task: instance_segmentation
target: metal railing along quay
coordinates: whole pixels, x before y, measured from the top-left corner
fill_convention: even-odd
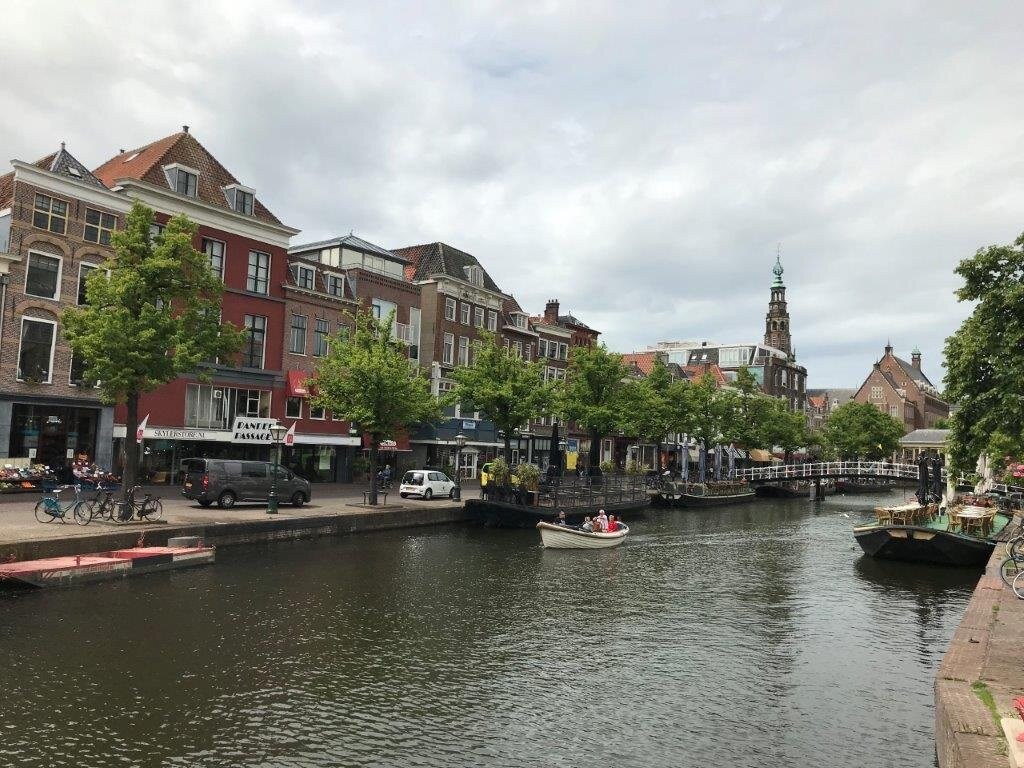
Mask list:
[[[604,474],[597,476],[584,476],[568,475],[561,477],[542,477],[536,491],[525,491],[513,485],[499,485],[490,484],[484,488],[482,496],[486,500],[549,510],[581,513],[602,508],[617,508],[647,504],[649,500],[649,489],[652,479],[648,477],[619,474]]]

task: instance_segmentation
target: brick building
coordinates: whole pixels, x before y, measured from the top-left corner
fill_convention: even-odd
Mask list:
[[[139,200],[156,211],[155,237],[169,217],[182,212],[199,225],[193,246],[209,255],[211,266],[224,282],[222,319],[248,331],[248,340],[238,361],[218,361],[209,368],[211,383],[200,383],[195,376],[184,376],[142,397],[139,415],[150,417],[144,433],[143,476],[154,482],[176,482],[182,458],[205,457],[269,459],[269,441],[248,441],[233,434],[235,418],[285,418],[285,376],[281,368],[287,304],[284,287],[288,279],[287,242],[298,230],[285,225],[264,205],[262,195],[241,183],[188,132],[187,125],[179,132],[133,150],[121,152],[92,172],[103,184],[127,200]],[[123,409],[118,408],[114,444],[124,440]]]
[[[100,268],[110,255],[109,239],[111,231],[122,225],[131,202],[111,191],[61,145],[59,150],[33,163],[13,161],[14,171],[0,177],[0,458],[46,464],[59,471],[82,453],[105,468],[112,467],[113,408],[102,404],[95,389],[81,387],[82,370],[62,337],[60,323],[61,309],[85,302],[84,278],[90,270]]]
[[[910,363],[894,355],[892,344],[887,344],[882,357],[874,366],[854,396],[856,402],[871,403],[903,424],[905,433],[918,429],[930,429],[940,419],[949,418],[949,407],[924,373],[921,366],[921,352],[914,348]]]
[[[306,476],[317,467],[334,467],[334,478],[344,481],[352,479],[352,462],[356,454],[369,448],[368,435],[361,435],[347,422],[335,420],[333,414],[310,408],[306,380],[312,377],[317,358],[328,354],[326,333],[333,333],[340,327],[351,328],[356,311],[372,312],[376,318],[384,318],[395,312],[392,334],[405,343],[412,364],[419,366],[422,328],[419,287],[405,278],[407,259],[351,234],[319,242],[294,246],[289,249],[289,281],[285,288],[291,320],[282,368],[287,372],[286,420],[297,422],[296,446],[288,454],[289,465]],[[400,470],[412,464],[408,437],[401,436],[396,440],[382,444],[380,461]],[[309,433],[308,440],[298,440],[304,433]]]

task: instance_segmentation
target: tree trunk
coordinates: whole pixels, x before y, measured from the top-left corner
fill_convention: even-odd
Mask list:
[[[380,435],[376,433],[371,433],[371,439],[369,465],[370,477],[369,504],[374,507],[377,503],[377,498],[378,484],[377,477],[378,467]]]
[[[591,437],[591,443],[588,461],[591,475],[599,475],[600,471],[599,467],[600,463],[600,447],[601,435],[596,429],[592,429],[590,433]]]
[[[122,494],[127,495],[135,485],[138,474],[139,443],[137,439],[139,400],[138,392],[127,395],[126,406],[126,429],[124,447],[124,460],[122,482]]]
[[[507,466],[511,467],[511,463],[512,459],[511,454],[511,439],[509,434],[506,430],[504,437],[504,459]]]
[[[662,472],[661,453],[661,441],[659,440],[655,445],[656,450],[653,469],[656,471],[656,475],[660,476]]]

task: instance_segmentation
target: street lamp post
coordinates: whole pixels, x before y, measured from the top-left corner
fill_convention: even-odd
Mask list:
[[[456,453],[455,470],[454,487],[453,492],[454,494],[453,499],[457,501],[461,499],[460,464],[461,451],[465,446],[467,442],[467,438],[464,434],[460,432],[454,438],[457,448]]]
[[[566,468],[566,458],[565,453],[568,443],[564,438],[559,440],[558,444],[559,454],[558,477],[563,476]]]
[[[276,423],[269,428],[271,439],[273,446],[273,463],[271,485],[268,497],[267,508],[267,514],[278,514],[277,483],[278,468],[280,460],[280,447],[287,430],[282,424]]]

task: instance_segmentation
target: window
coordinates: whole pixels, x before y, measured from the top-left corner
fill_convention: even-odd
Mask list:
[[[558,345],[559,347],[559,353],[558,357],[562,360],[568,360],[568,344],[562,343]]]
[[[254,195],[251,191],[247,191],[235,186],[226,189],[228,198],[233,210],[244,215],[252,215],[253,211]]]
[[[445,303],[445,320],[454,321],[456,317],[456,303],[454,299],[450,298],[446,298]]]
[[[894,418],[898,418],[899,414],[899,409],[897,405],[891,405],[889,409],[890,416]]]
[[[522,350],[522,341],[516,341],[513,346],[513,350],[516,357],[521,358],[523,353]]]
[[[306,346],[307,317],[302,315],[293,314],[291,320],[290,351],[295,354],[305,355]]]
[[[41,194],[36,194],[34,203],[33,220],[33,225],[38,228],[46,230],[53,233],[64,234],[66,230],[68,206],[67,202]]]
[[[211,271],[223,280],[224,270],[224,260],[225,244],[221,241],[205,238],[202,239],[203,251],[208,255]]]
[[[493,310],[488,310],[487,327],[488,331],[495,332],[497,329],[497,312]]]
[[[80,263],[77,297],[77,305],[83,305],[87,303],[86,292],[86,282],[89,274],[94,270],[98,268],[96,265],[85,263]]]
[[[288,397],[286,400],[286,418],[299,419],[301,418],[302,404],[302,398],[296,397]]]
[[[532,358],[532,344],[528,343],[525,347],[525,359],[529,362]]]
[[[328,341],[330,330],[328,320],[318,318],[315,322],[313,355],[317,357],[325,357],[329,352],[329,341]]]
[[[342,297],[344,296],[344,276],[331,274],[326,275],[327,292],[333,296]]]
[[[547,341],[543,339],[538,339],[538,357],[547,357]]]
[[[111,234],[116,225],[116,217],[112,214],[102,212],[91,208],[86,208],[84,240],[109,246]]]
[[[462,302],[460,306],[460,320],[461,324],[466,325],[470,325],[470,306],[468,303]]]
[[[871,394],[870,396],[872,400],[878,400],[882,399],[882,386],[871,386]]]
[[[178,194],[184,195],[193,198],[197,196],[197,175],[180,168],[176,168],[171,171],[175,189]]]
[[[253,368],[263,368],[263,363],[266,327],[266,317],[260,316],[244,315],[244,328],[248,333],[247,341],[243,351],[243,366]]]
[[[29,254],[28,263],[26,273],[25,293],[32,296],[50,299],[59,299],[59,290],[62,262],[61,258],[33,252]]]
[[[315,280],[315,270],[311,267],[299,265],[293,265],[293,277],[297,287],[308,290],[314,290]]]
[[[248,291],[263,294],[268,294],[270,255],[265,253],[254,251],[249,252],[249,260],[247,282],[246,287]]]
[[[450,333],[444,333],[442,361],[445,365],[453,365],[454,353],[454,335]]]
[[[84,378],[84,362],[80,355],[72,353],[69,375],[69,384],[73,386],[81,386]]]
[[[321,249],[319,255],[319,259],[320,263],[330,266],[337,267],[341,266],[340,252],[340,248],[337,247]]]
[[[50,383],[51,377],[56,323],[52,321],[22,317],[21,338],[18,362],[18,379]]]
[[[188,384],[186,388],[185,413],[185,426],[190,427],[220,429],[230,429],[237,416],[266,418],[270,416],[271,392],[267,390],[241,389],[195,384]]]
[[[324,407],[313,406],[312,403],[309,408],[310,419],[319,420],[323,420],[326,418],[325,409]]]
[[[458,360],[458,365],[467,366],[469,363],[469,339],[466,337],[460,337],[459,341]]]
[[[163,224],[154,223],[150,225],[150,238],[153,243],[157,244],[162,236],[165,228]]]
[[[479,328],[484,328],[484,309],[480,307],[474,307],[474,325]]]

